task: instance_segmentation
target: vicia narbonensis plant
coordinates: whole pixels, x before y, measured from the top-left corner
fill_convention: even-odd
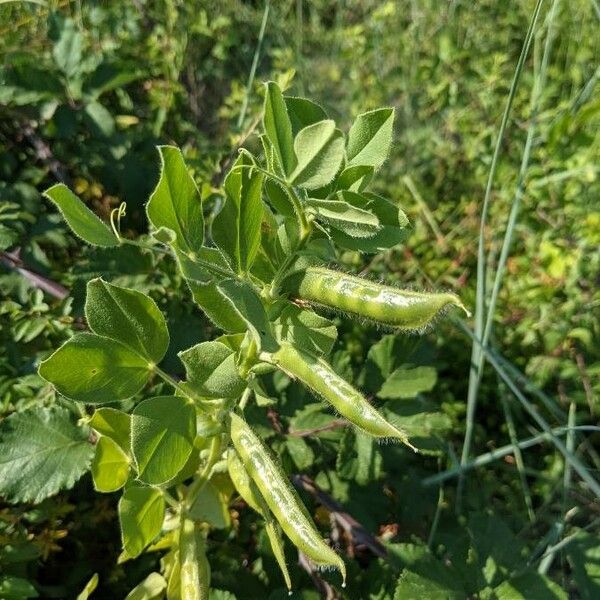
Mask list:
[[[153,576],[167,598],[206,599],[210,589],[210,570],[206,552],[211,525],[202,508],[212,498],[229,501],[222,478],[226,472],[241,497],[265,519],[267,535],[288,587],[292,586],[284,558],[281,530],[315,565],[339,568],[345,581],[345,561],[325,542],[276,458],[244,418],[244,411],[253,394],[261,391],[261,378],[277,369],[305,386],[357,429],[378,438],[396,439],[414,449],[404,429],[386,419],[352,384],[336,373],[326,358],[336,337],[333,323],[312,311],[325,307],[401,330],[421,330],[449,305],[462,306],[456,295],[448,293],[417,293],[375,283],[326,268],[335,258],[335,246],[375,254],[401,242],[408,220],[395,204],[367,190],[370,180],[389,154],[395,110],[386,107],[359,115],[346,137],[319,106],[305,98],[285,97],[275,83],[266,84],[261,156],[242,150],[223,181],[223,205],[206,232],[203,199],[177,147],[159,147],[162,166],[159,181],[146,206],[152,236],[149,245],[169,249],[195,302],[223,333],[213,341],[203,342],[179,353],[187,378],[179,382],[159,367],[170,343],[165,319],[152,298],[97,278],[88,283],[85,311],[89,332],[77,333],[40,365],[39,372],[64,397],[92,406],[114,404],[137,395],[156,375],[172,387],[172,395],[147,398],[136,404],[130,414],[111,407],[97,407],[89,423],[99,436],[92,468],[95,487],[101,493],[124,489],[119,508],[124,558],[135,558],[150,547],[166,550],[162,573]],[[46,191],[75,233],[92,245],[107,247],[143,242],[121,238],[118,225],[119,209],[108,227],[62,184]]]

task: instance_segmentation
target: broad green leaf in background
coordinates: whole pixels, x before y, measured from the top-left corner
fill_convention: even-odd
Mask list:
[[[56,406],[51,408],[32,408],[23,412],[14,413],[0,423],[0,496],[12,502],[39,502],[63,489],[70,489],[74,484],[88,469],[94,453],[94,447],[88,440],[89,428],[76,426],[73,422],[72,412]]]
[[[126,597],[125,600],[154,600],[160,598],[163,594],[167,587],[167,583],[163,576],[156,572],[152,572],[140,583],[131,590]]]
[[[158,150],[161,158],[161,170],[159,182],[151,195],[147,205],[147,215],[152,225],[156,230],[162,227],[172,230],[175,236],[174,246],[186,254],[193,256],[200,252],[204,238],[204,224],[203,211],[200,193],[186,166],[180,150],[172,146],[159,146]]]
[[[346,201],[346,197],[353,192],[340,192],[337,200],[308,199],[306,203],[314,213],[319,221],[323,222],[346,235],[355,238],[370,238],[377,234],[380,228],[378,217],[371,212],[355,206]]]
[[[285,96],[284,98],[292,129],[292,135],[295,137],[300,130],[308,126],[328,118],[326,112],[321,106],[310,100],[302,97]]]
[[[466,597],[465,592],[452,589],[443,584],[406,569],[402,573],[398,581],[394,596],[394,600],[464,600]]]
[[[383,399],[413,398],[419,393],[431,391],[437,382],[437,370],[433,367],[422,366],[420,367],[411,368],[401,367],[396,369],[384,383],[377,395]]]
[[[251,286],[244,282],[229,279],[221,282],[218,286],[220,290],[247,325],[259,349],[269,352],[277,351],[278,345],[273,335],[270,324],[263,305],[260,299]]]
[[[344,154],[344,138],[342,132],[336,129],[334,120],[324,120],[308,126],[301,130],[294,139],[294,148],[297,158],[297,165],[293,172],[288,179],[292,184],[311,190],[324,186],[333,180],[341,165]]]
[[[535,571],[531,570],[502,583],[494,589],[495,599],[500,600],[567,600],[568,596],[558,585],[548,578],[540,574]]]
[[[348,234],[339,228],[331,230],[332,239],[339,245],[346,249],[375,254],[396,246],[407,237],[409,222],[403,211],[396,205],[390,201],[374,194],[368,192],[359,194],[347,190],[343,195],[344,201],[358,209],[366,211],[376,216],[379,223],[378,229],[372,236],[359,238]]]
[[[31,598],[38,598],[39,595],[35,587],[26,579],[9,575],[0,575],[0,597],[4,600],[25,600]]]
[[[91,101],[85,107],[85,116],[87,117],[89,124],[93,129],[95,134],[99,137],[109,137],[115,132],[115,121],[110,111],[97,101]]]
[[[310,468],[314,464],[315,456],[313,451],[309,444],[301,437],[297,436],[288,436],[285,441],[286,447],[291,458],[297,469],[304,471]]]
[[[221,492],[218,486],[209,480],[205,485],[190,509],[189,515],[193,520],[206,522],[217,528],[224,528],[229,526],[230,522],[230,517],[228,507],[228,500]]]
[[[56,184],[45,191],[44,195],[56,205],[62,214],[72,231],[84,241],[95,246],[110,247],[119,246],[119,241],[111,229],[103,222],[64,184]]]
[[[127,455],[115,441],[108,437],[101,436],[96,445],[96,452],[91,466],[91,470],[94,486],[97,491],[105,493],[113,492],[124,486],[129,476],[129,460]]]
[[[97,408],[89,422],[89,425],[100,434],[110,438],[119,445],[124,452],[129,452],[130,444],[130,426],[131,418],[129,414],[109,407]]]
[[[365,165],[372,166],[376,169],[383,164],[387,158],[391,144],[393,132],[394,108],[381,108],[361,114],[356,118],[349,132],[346,153],[349,166],[358,165]]]
[[[263,213],[263,209],[261,197],[262,191],[263,175],[257,171],[249,168],[253,163],[246,153],[241,153],[225,180],[224,187],[226,194],[226,199],[222,209],[213,221],[212,230],[214,240],[237,273],[247,273],[252,265],[260,246],[261,224]]]
[[[119,342],[98,335],[86,333],[77,333],[47,359],[40,364],[39,375],[51,383],[57,391],[68,398],[90,404],[100,404],[113,402],[131,397],[141,390],[151,376],[152,366],[143,358]]]
[[[148,484],[161,485],[175,477],[186,464],[193,450],[193,445],[196,434],[196,413],[194,407],[187,399],[177,396],[165,396],[146,399],[137,405],[131,414],[131,451],[137,465],[139,479]]]
[[[211,341],[198,344],[178,354],[185,367],[187,376],[187,382],[196,392],[202,396],[217,398],[237,398],[242,393],[246,386],[246,382],[239,377],[235,359],[235,353],[227,346],[217,341]]]
[[[65,19],[62,24],[62,28],[59,39],[54,46],[52,53],[55,62],[59,69],[69,78],[77,74],[82,61],[83,47],[83,36],[80,30],[72,19]]]
[[[135,558],[157,537],[161,530],[165,511],[165,501],[160,491],[149,487],[129,487],[123,494],[119,502],[118,508],[123,547],[129,557]]]
[[[577,584],[578,592],[583,600],[594,600],[600,597],[600,541],[597,535],[580,530],[577,533],[577,538],[568,545],[566,549],[567,556],[572,569],[573,576]]]
[[[292,133],[292,127],[283,96],[279,87],[275,82],[267,82],[266,86],[263,121],[264,129],[266,134],[274,149],[277,158],[283,170],[284,175],[289,176],[296,166],[296,158],[294,154],[294,149]]]
[[[141,292],[113,285],[99,278],[88,282],[85,311],[88,324],[94,333],[118,341],[150,362],[158,363],[165,356],[169,343],[169,335],[165,319],[153,300]]]

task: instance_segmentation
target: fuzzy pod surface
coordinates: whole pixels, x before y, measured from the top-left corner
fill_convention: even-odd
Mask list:
[[[457,306],[467,312],[460,300],[455,294],[447,292],[420,292],[400,289],[322,267],[310,267],[289,277],[284,281],[284,290],[293,296],[320,306],[346,312],[384,325],[403,330],[419,330],[428,326],[442,311],[451,306]]]

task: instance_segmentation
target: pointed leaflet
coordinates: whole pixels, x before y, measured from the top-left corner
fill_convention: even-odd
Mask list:
[[[172,245],[187,254],[195,254],[201,250],[204,236],[204,221],[200,194],[193,179],[188,171],[180,150],[172,146],[158,146],[161,159],[161,172],[159,181],[147,204],[147,215],[154,229],[166,228],[174,232],[175,239]]]
[[[250,285],[244,282],[230,279],[222,281],[222,282],[217,286],[246,324],[259,350],[263,350],[269,352],[277,351],[278,345],[273,335],[269,321],[263,305],[258,295]]]
[[[409,222],[403,211],[394,203],[373,193],[357,193],[349,191],[343,192],[344,201],[356,208],[370,212],[378,218],[380,226],[375,234],[367,238],[360,238],[352,236],[338,228],[331,230],[331,236],[335,243],[344,248],[367,253],[377,253],[396,246],[404,240],[408,232]]]
[[[391,144],[393,132],[394,108],[382,108],[361,114],[357,117],[350,130],[346,152],[349,166],[356,165],[369,165],[377,168],[383,164],[387,158]]]
[[[94,486],[97,491],[105,493],[113,492],[124,486],[129,476],[129,460],[126,454],[117,443],[109,437],[101,436],[96,445],[96,452],[91,466],[91,470]]]
[[[327,114],[321,106],[305,98],[299,97],[285,96],[284,99],[291,124],[293,137],[302,129],[310,125],[327,119]]]
[[[131,397],[141,390],[152,373],[152,368],[147,361],[120,343],[101,336],[85,333],[80,333],[75,335],[39,365],[39,375],[52,384],[59,393],[71,399],[90,404],[99,404],[113,402]]]
[[[88,324],[94,333],[118,341],[150,362],[158,363],[165,355],[169,342],[169,336],[165,319],[153,300],[140,292],[108,283],[99,278],[88,282],[85,311]]]
[[[286,105],[279,87],[275,82],[267,82],[264,105],[263,126],[269,140],[273,146],[280,165],[281,165],[286,176],[290,175],[296,164],[293,145],[292,128]]]
[[[215,218],[212,227],[214,241],[221,250],[230,263],[236,273],[247,273],[252,265],[260,245],[261,224],[263,211],[261,197],[262,191],[263,175],[257,171],[250,168],[253,161],[246,153],[241,153],[225,180],[226,199],[222,209]]]
[[[63,184],[56,184],[44,192],[44,196],[51,200],[60,210],[67,223],[74,233],[86,242],[92,245],[106,247],[113,247],[119,245],[119,241],[111,229],[94,214],[68,187]]]
[[[354,192],[338,192],[338,200],[324,200],[309,198],[306,203],[313,211],[316,216],[317,220],[321,221],[349,236],[355,238],[369,238],[377,234],[380,228],[379,220],[377,216],[372,212],[356,206],[348,201],[348,196]]]
[[[239,375],[235,360],[235,352],[225,345],[217,341],[211,341],[198,344],[178,354],[185,367],[188,381],[186,382],[199,394],[207,397],[222,398],[238,398],[246,387],[246,383]]]
[[[96,409],[92,417],[89,422],[89,425],[100,434],[110,438],[119,445],[123,451],[128,452],[130,445],[130,415],[116,409],[106,407],[102,408]]]
[[[78,479],[87,471],[94,452],[94,446],[88,442],[89,429],[76,426],[72,420],[72,412],[56,406],[51,408],[32,408],[22,412],[14,413],[0,423],[0,496],[12,502],[29,502],[38,503],[61,490],[71,488]]]
[[[143,401],[136,406],[131,415],[131,450],[137,465],[139,480],[152,485],[161,485],[176,476],[186,464],[192,452],[194,439],[196,435],[196,413],[194,407],[186,399],[176,396],[153,397]]]
[[[161,530],[165,511],[165,502],[160,490],[147,487],[128,487],[119,502],[118,508],[123,547],[129,558],[135,558],[157,537]]]
[[[309,189],[315,189],[327,185],[334,178],[340,167],[344,156],[344,141],[343,134],[335,128],[335,122],[331,120],[324,120],[308,126],[299,132],[294,141],[294,147],[297,158],[297,165],[294,171],[288,179],[290,183]]]

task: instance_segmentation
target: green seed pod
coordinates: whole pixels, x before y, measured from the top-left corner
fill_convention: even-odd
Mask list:
[[[271,456],[264,444],[243,419],[231,413],[231,439],[247,472],[255,483],[268,506],[286,534],[295,545],[317,565],[337,567],[341,572],[345,586],[346,573],[345,564],[339,555],[324,542],[296,492],[281,469]]]
[[[409,443],[407,434],[386,420],[368,401],[364,396],[349,383],[337,374],[327,362],[304,351],[298,349],[287,343],[282,343],[279,350],[271,356],[276,365],[290,376],[299,380],[316,394],[322,397],[328,402],[343,416],[360,429],[376,437],[386,437],[397,438],[414,450],[417,450]]]
[[[468,312],[455,294],[445,292],[439,293],[418,292],[399,289],[321,267],[309,267],[304,271],[296,273],[288,278],[284,283],[284,289],[294,296],[327,308],[339,310],[365,318],[384,325],[404,330],[419,330],[429,325],[446,307],[456,306]]]
[[[180,529],[179,536],[180,589],[181,600],[208,600],[210,587],[210,568],[205,554],[203,537],[196,522],[183,517]]]
[[[259,514],[260,514],[265,521],[265,528],[275,557],[282,573],[286,585],[291,594],[291,579],[286,564],[283,543],[281,539],[277,524],[270,511],[267,504],[256,485],[249,475],[234,448],[230,448],[228,455],[228,468],[229,474],[234,485],[238,492],[247,504]]]

